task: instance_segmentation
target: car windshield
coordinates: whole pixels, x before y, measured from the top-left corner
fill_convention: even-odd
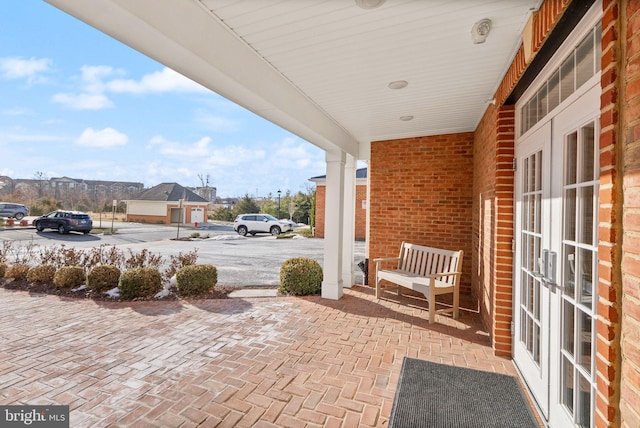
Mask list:
[[[268,214],[263,214],[268,220],[272,221],[276,221],[278,220],[274,217]]]

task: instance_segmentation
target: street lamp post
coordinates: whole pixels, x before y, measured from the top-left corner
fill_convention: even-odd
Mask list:
[[[278,197],[278,219],[280,219],[280,212],[281,204],[280,206],[281,198],[281,190],[279,190],[277,191]]]

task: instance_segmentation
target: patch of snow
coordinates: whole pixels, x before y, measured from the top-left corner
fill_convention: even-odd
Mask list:
[[[87,288],[86,284],[82,284],[82,285],[76,288],[71,289],[72,292],[76,292],[78,291],[85,290]]]
[[[209,238],[206,240],[236,240],[247,239],[246,237],[239,235],[217,235]]]
[[[170,293],[169,289],[177,284],[176,275],[174,275],[168,281],[163,284],[163,289],[154,296],[154,298],[162,298],[167,297]]]
[[[118,298],[120,297],[120,293],[119,288],[116,287],[106,292],[107,295],[112,298]]]
[[[295,234],[291,239],[307,239],[306,237],[299,234]]]

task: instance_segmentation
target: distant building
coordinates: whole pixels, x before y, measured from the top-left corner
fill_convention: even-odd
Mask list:
[[[356,170],[356,198],[355,205],[356,209],[355,214],[355,239],[362,240],[366,239],[366,222],[367,200],[367,168],[361,168]],[[316,184],[316,204],[315,237],[324,238],[326,194],[326,175],[315,177],[308,179]]]
[[[186,223],[204,223],[207,218],[208,201],[199,195],[177,183],[162,183],[136,195],[135,199],[125,200],[126,206],[126,221],[157,224]]]

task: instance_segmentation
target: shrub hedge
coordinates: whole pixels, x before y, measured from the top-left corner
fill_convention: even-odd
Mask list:
[[[87,287],[94,292],[104,292],[112,289],[118,287],[121,271],[116,266],[110,265],[98,265],[91,269],[87,276]]]
[[[212,291],[217,283],[217,269],[215,266],[208,264],[203,264],[201,265],[191,265],[185,266],[179,269],[176,274],[177,290],[178,294],[184,296],[190,296],[205,293]]]
[[[18,263],[19,264],[12,265],[8,267],[5,273],[5,277],[12,278],[17,281],[22,281],[27,280],[28,270],[29,272],[30,267],[28,264]]]
[[[54,284],[59,288],[75,288],[81,286],[85,281],[86,276],[83,268],[79,266],[64,266],[59,269],[56,272],[53,279]]]
[[[128,300],[132,300],[138,298],[147,298],[152,297],[162,289],[162,277],[159,271],[155,268],[145,267],[134,268],[124,272],[121,274],[118,287],[120,291],[121,298]]]
[[[39,284],[43,284],[52,283],[56,272],[56,268],[52,265],[46,264],[31,267],[27,274],[27,281],[31,283]]]
[[[297,257],[286,260],[282,265],[280,272],[280,287],[279,291],[286,294],[299,295],[305,295],[318,294],[321,292],[321,288],[323,277],[323,272],[319,263],[313,259],[301,257]]]

